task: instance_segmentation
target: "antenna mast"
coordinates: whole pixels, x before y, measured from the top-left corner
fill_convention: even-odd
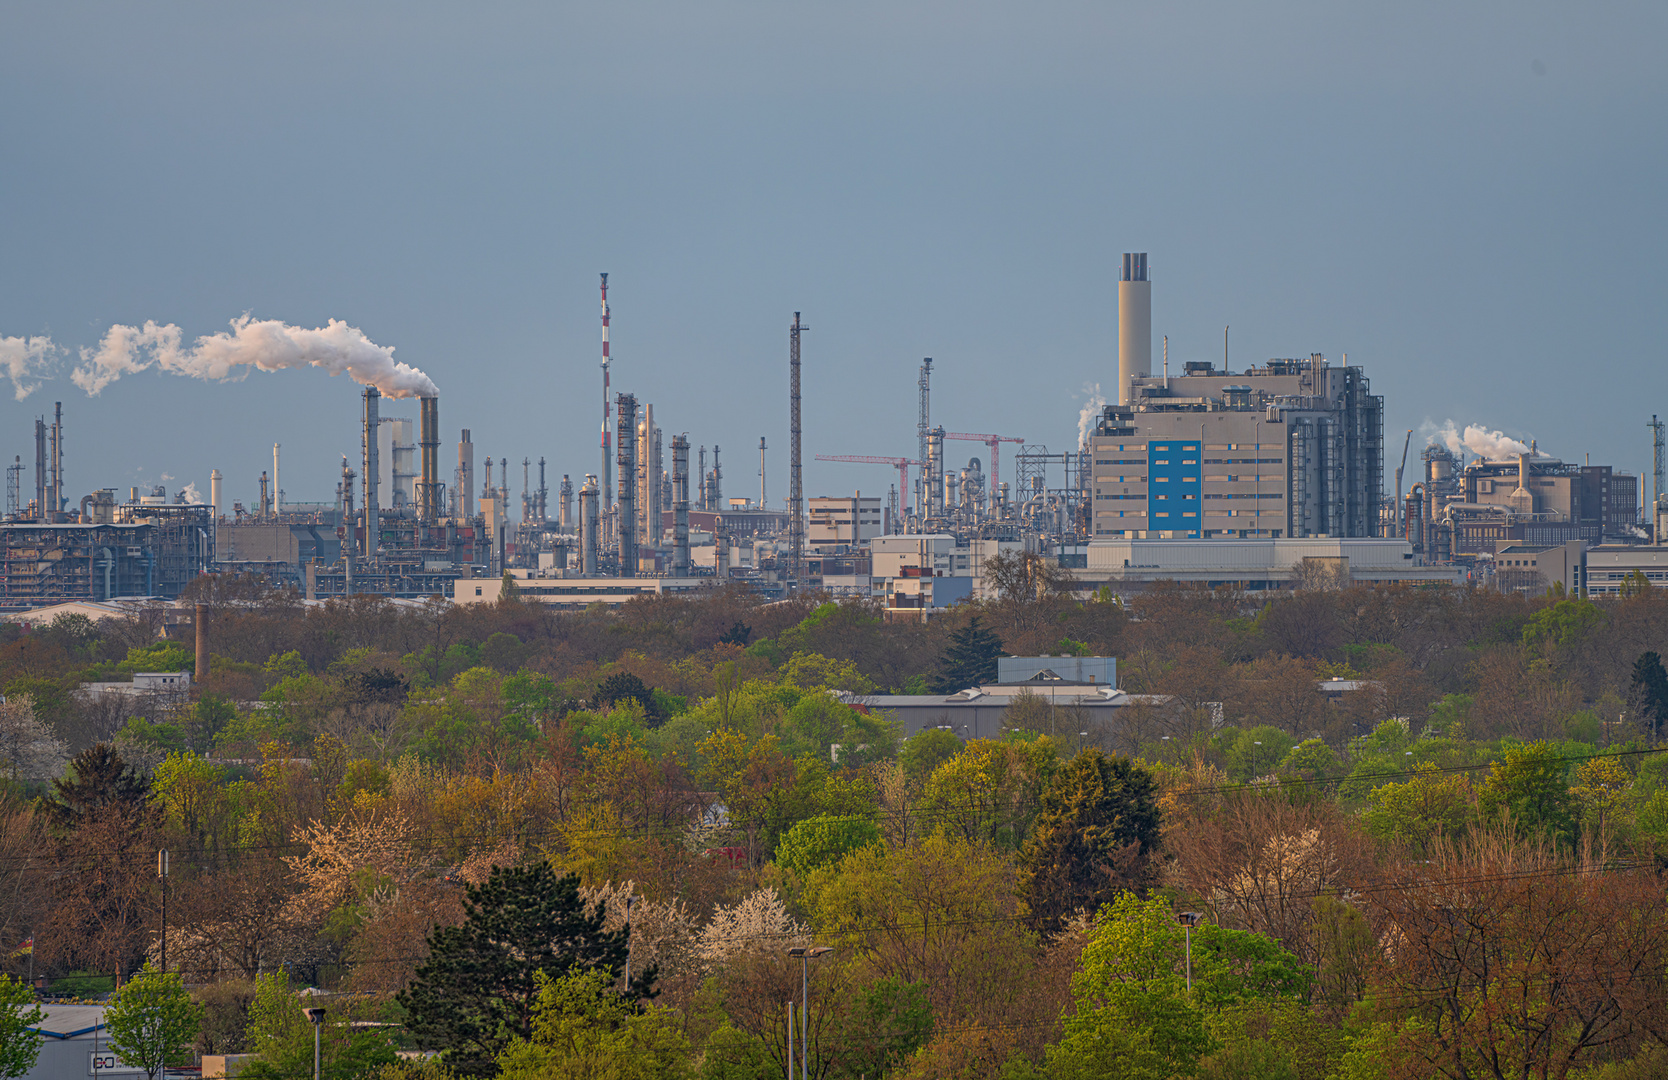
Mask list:
[[[1664,492],[1665,476],[1665,454],[1664,423],[1654,414],[1647,426],[1653,430],[1653,482],[1654,486],[1651,523],[1653,537],[1659,544],[1662,538],[1654,533],[1658,512],[1665,504]]]

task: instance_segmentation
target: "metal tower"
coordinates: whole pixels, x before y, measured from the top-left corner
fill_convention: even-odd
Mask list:
[[[1653,508],[1663,505],[1665,477],[1665,456],[1664,423],[1654,414],[1647,426],[1653,430],[1653,480],[1654,488]]]
[[[928,460],[929,441],[931,428],[929,401],[932,358],[928,357],[922,361],[918,382],[919,401],[918,406],[918,449],[917,460],[923,464],[919,487],[916,493],[913,509],[917,515],[924,516],[924,508],[928,500],[926,488],[928,480],[924,465]]]
[[[610,396],[610,353],[609,338],[610,312],[607,296],[608,273],[601,273],[602,352],[601,366],[603,379],[602,398],[601,449],[602,468],[600,489],[603,512],[612,504],[612,460],[610,450],[611,401]]]
[[[796,310],[790,332],[790,457],[790,521],[789,525],[790,573],[797,584],[803,580],[803,545],[804,541],[801,428],[801,333],[808,328],[801,325],[800,314]]]

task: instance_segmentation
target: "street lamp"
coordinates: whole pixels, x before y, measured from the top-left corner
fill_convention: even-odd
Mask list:
[[[1202,917],[1202,913],[1194,912],[1180,912],[1177,917],[1179,923],[1183,926],[1186,937],[1186,987],[1190,992],[1192,988],[1191,969],[1191,930]]]
[[[809,961],[820,957],[832,951],[832,947],[813,946],[809,947],[792,947],[787,950],[788,955],[801,958],[802,962],[801,1042],[802,1080],[808,1080],[809,1035],[808,1030],[808,969]],[[789,1080],[791,1080],[791,1052],[790,1050],[789,1067]]]
[[[1260,750],[1253,750],[1253,780],[1260,774]],[[1261,748],[1262,742],[1260,741],[1254,741],[1253,746]]]
[[[320,1034],[326,1013],[325,1008],[305,1008],[303,1012],[314,1026],[315,1038],[314,1071],[314,1080],[321,1080]]]

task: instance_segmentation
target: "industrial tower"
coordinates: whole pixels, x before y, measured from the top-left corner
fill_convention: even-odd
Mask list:
[[[790,517],[789,530],[790,552],[790,573],[796,584],[804,578],[802,565],[804,536],[801,442],[801,400],[800,387],[801,365],[801,333],[808,328],[801,325],[800,314],[796,310],[790,332],[790,455]]]

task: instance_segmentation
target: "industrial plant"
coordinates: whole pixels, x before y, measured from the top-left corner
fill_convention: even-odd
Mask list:
[[[878,600],[893,619],[925,619],[959,602],[997,595],[989,563],[1005,553],[1046,561],[1071,588],[1126,593],[1169,579],[1256,591],[1323,580],[1484,585],[1507,590],[1620,592],[1632,580],[1664,581],[1663,424],[1651,418],[1656,474],[1648,513],[1639,478],[1606,465],[1567,462],[1496,433],[1448,431],[1420,450],[1407,477],[1413,431],[1387,465],[1383,405],[1362,367],[1314,353],[1232,367],[1225,330],[1221,361],[1189,359],[1171,367],[1167,337],[1155,354],[1147,254],[1126,253],[1119,273],[1116,401],[1083,412],[1074,437],[1050,446],[1018,435],[958,431],[932,414],[933,359],[919,362],[912,452],[903,457],[853,453],[801,425],[802,343],[810,328],[794,312],[787,328],[789,459],[785,499],[770,501],[765,440],[730,451],[664,430],[654,403],[614,386],[607,274],[601,275],[601,427],[595,471],[549,471],[545,456],[478,455],[471,429],[461,426],[443,472],[440,389],[340,322],[315,332],[262,323],[253,328],[299,341],[295,359],[275,364],[250,354],[246,319],[217,346],[236,363],[345,369],[362,385],[359,457],[342,461],[331,502],[287,502],[280,484],[281,444],[250,505],[222,500],[222,473],[211,470],[209,491],[72,486],[65,473],[66,422],[61,402],[34,424],[32,492],[21,453],[8,470],[0,608],[16,615],[76,602],[169,601],[200,574],[252,574],[315,602],[358,595],[491,603],[512,587],[525,599],[575,608],[735,584],[774,599],[805,590]],[[74,380],[91,394],[166,351],[162,366],[189,374],[212,343],[181,351],[176,330],[149,326],[120,338],[126,353],[77,369]],[[887,488],[807,498],[803,486],[804,439],[809,435],[818,461],[887,466]],[[757,451],[757,492],[724,491],[726,461],[751,475]],[[395,414],[414,400],[416,417]]]

